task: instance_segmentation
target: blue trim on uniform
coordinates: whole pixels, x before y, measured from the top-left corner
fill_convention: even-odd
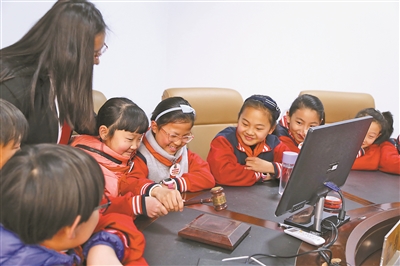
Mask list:
[[[216,135],[216,137],[221,136],[225,138],[229,141],[233,148],[235,156],[236,156],[237,160],[241,165],[245,165],[245,159],[248,157],[245,152],[243,152],[237,149],[238,143],[238,141],[236,137],[236,127],[227,127]],[[274,135],[268,134],[266,140],[266,144],[272,149],[269,151],[260,153],[257,157],[270,162],[273,162],[274,156],[274,150],[280,143],[280,141],[278,137]],[[275,165],[274,164],[275,173],[277,173],[276,169],[277,170]]]
[[[293,139],[293,138],[289,133],[289,132],[288,128],[285,127],[278,123],[273,133],[273,135],[275,135],[279,137],[282,136],[289,137],[295,145],[296,146],[300,145]]]
[[[147,211],[145,201],[146,195],[142,194],[144,195],[141,195],[142,199],[141,197],[141,201],[142,215],[148,216],[147,215]]]
[[[108,232],[104,231],[100,231],[92,236],[84,245],[83,248],[83,253],[85,258],[87,258],[88,253],[90,249],[94,246],[99,245],[105,245],[111,247],[115,252],[119,260],[122,261],[122,260],[124,256],[125,249],[124,245],[122,241],[118,236]]]

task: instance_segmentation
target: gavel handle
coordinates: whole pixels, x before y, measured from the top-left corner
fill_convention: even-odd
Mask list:
[[[184,205],[187,206],[187,205],[200,204],[212,202],[212,198],[206,198],[208,199],[192,200],[184,201]]]

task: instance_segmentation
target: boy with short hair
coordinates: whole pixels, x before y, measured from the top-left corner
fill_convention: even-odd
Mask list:
[[[0,170],[6,162],[11,158],[20,147],[21,143],[26,137],[28,129],[28,123],[25,117],[19,109],[9,102],[3,99],[0,99]]]
[[[31,146],[27,146],[15,154],[4,166],[0,171],[0,237],[2,241],[0,251],[0,265],[81,265],[83,261],[83,253],[92,247],[104,243],[115,250],[124,250],[123,244],[119,237],[104,231],[97,232],[99,240],[89,246],[83,246],[83,252],[81,247],[92,235],[99,219],[99,212],[104,211],[110,203],[100,205],[103,195],[105,181],[101,169],[97,163],[92,157],[81,151],[68,146],[51,144],[42,144]]]

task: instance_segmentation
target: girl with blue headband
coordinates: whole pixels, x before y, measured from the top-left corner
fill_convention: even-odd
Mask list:
[[[271,134],[274,130],[278,119],[280,115],[280,109],[274,100],[268,96],[260,95],[254,95],[246,99],[238,115],[238,123],[237,127],[229,127],[221,131],[217,135],[212,141],[210,151],[207,158],[211,171],[215,178],[217,184],[233,186],[250,186],[256,183],[276,178],[280,178],[281,175],[283,151],[288,150],[287,146],[280,142],[277,136]]]

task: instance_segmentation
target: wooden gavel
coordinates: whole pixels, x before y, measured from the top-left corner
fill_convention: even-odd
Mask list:
[[[220,211],[226,209],[228,205],[226,199],[225,194],[222,187],[215,187],[210,190],[210,191],[212,195],[211,198],[202,199],[198,200],[192,200],[184,201],[184,205],[187,206],[187,205],[200,204],[212,202],[215,210]]]

